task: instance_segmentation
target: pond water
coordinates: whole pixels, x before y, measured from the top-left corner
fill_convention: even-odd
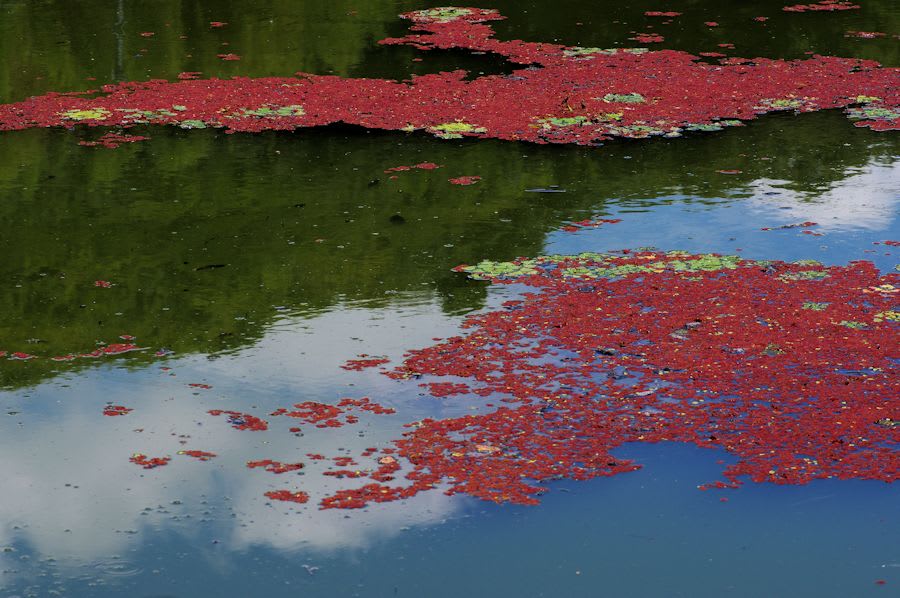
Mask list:
[[[501,504],[435,491],[355,510],[319,510],[317,501],[354,481],[321,475],[340,458],[392,446],[412,422],[482,413],[485,398],[431,397],[415,380],[392,380],[375,369],[347,370],[346,361],[374,355],[400,365],[406,352],[461,333],[465,315],[498,309],[521,289],[473,280],[451,268],[483,260],[641,248],[731,254],[754,260],[817,260],[829,266],[867,259],[884,273],[896,270],[900,250],[883,242],[900,239],[900,136],[858,127],[833,111],[769,114],[736,129],[669,139],[614,140],[597,147],[528,144],[486,139],[444,140],[428,135],[340,126],[248,134],[146,126],[149,140],[112,149],[78,145],[100,135],[81,127],[0,132],[0,350],[38,355],[38,359],[0,359],[0,595],[5,596],[847,596],[888,595],[900,585],[900,486],[869,479],[816,479],[805,485],[747,484],[726,493],[697,491],[736,459],[724,450],[673,442],[627,443],[612,452],[643,466],[637,471],[585,481],[551,480],[539,506]],[[462,68],[476,75],[512,72],[513,66],[490,56],[376,45],[408,30],[397,14],[429,6],[411,1],[82,1],[0,1],[0,104],[36,95],[92,89],[101,84],[202,72],[204,77],[291,76],[294,72],[396,78]],[[572,0],[552,2],[489,2],[508,19],[494,24],[498,37],[593,47],[629,47],[635,31],[665,32],[662,47],[698,53],[732,42],[731,55],[794,59],[812,52],[899,65],[900,8],[893,1],[863,0],[858,11],[789,13],[770,0],[735,7],[699,0],[638,1],[608,5]],[[269,432],[238,430],[210,409],[262,416],[296,403],[365,396],[395,413],[360,413],[358,425],[291,432],[273,418]],[[50,360],[131,342],[146,350],[65,361]],[[303,469],[276,475],[245,464],[260,459],[306,463]],[[273,501],[264,493],[289,488],[310,494],[307,504]],[[129,460],[135,453],[173,457],[167,466],[145,470]],[[667,26],[643,16],[654,9],[684,13]],[[591,218],[620,219],[620,223],[566,230],[566,225]],[[434,162],[441,168],[385,173],[390,167]],[[121,418],[102,415],[111,403],[134,409]],[[202,462],[178,451],[205,450],[218,456]],[[886,32],[874,40],[844,35],[847,31]],[[448,183],[458,176],[482,177],[471,187]],[[811,220],[816,228],[778,228]]]

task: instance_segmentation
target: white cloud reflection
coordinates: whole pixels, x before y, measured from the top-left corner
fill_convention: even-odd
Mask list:
[[[797,191],[789,188],[790,181],[770,179],[758,179],[749,185],[753,195],[748,201],[750,206],[786,224],[803,221],[817,222],[822,230],[837,229],[846,230],[859,229],[877,231],[889,229],[897,216],[900,199],[900,161],[886,163],[873,161],[866,165],[854,170],[852,174],[836,182],[828,189],[819,193]]]
[[[157,365],[136,372],[114,367],[97,368],[23,392],[0,394],[0,406],[22,412],[0,420],[0,476],[4,481],[0,512],[0,547],[26,544],[36,558],[53,557],[60,565],[82,565],[133,548],[147,530],[171,529],[191,537],[214,539],[231,551],[261,544],[279,549],[308,548],[327,551],[360,547],[400,532],[403,527],[440,522],[458,508],[459,501],[433,491],[406,501],[377,505],[362,511],[318,510],[317,501],[340,487],[357,487],[370,480],[342,481],[319,473],[327,462],[310,462],[305,453],[356,456],[362,468],[371,465],[357,457],[367,447],[385,447],[403,432],[402,424],[416,418],[416,385],[402,385],[372,371],[346,372],[337,366],[360,353],[387,355],[397,360],[405,349],[432,344],[431,338],[456,333],[459,321],[443,315],[435,303],[373,309],[343,308],[308,319],[284,320],[253,347],[216,360],[192,356],[166,362],[172,372],[161,371]],[[398,416],[363,415],[359,424],[338,429],[311,429],[298,438],[286,429],[298,422],[271,417],[269,432],[237,431],[224,419],[207,415],[210,408],[232,409],[262,415],[303,400],[333,401],[341,395],[360,396],[366,394],[385,404],[409,403]],[[303,474],[276,474],[245,468],[246,460],[265,459],[307,463]],[[263,493],[275,489],[304,490],[312,497],[307,505],[270,502]],[[127,461],[133,452],[174,457],[168,466],[146,471]],[[125,417],[105,417],[100,413],[106,400],[136,409]],[[206,463],[175,454],[182,448],[216,452],[220,456]],[[17,553],[0,553],[0,569],[14,568]],[[192,381],[212,384],[210,391],[189,388]]]

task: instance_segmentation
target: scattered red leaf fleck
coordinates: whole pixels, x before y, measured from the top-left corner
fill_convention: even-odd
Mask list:
[[[764,22],[770,19],[768,18],[770,17],[762,16],[756,16],[758,17],[754,17],[753,20],[759,22]]]
[[[384,172],[387,173],[407,171],[414,169],[431,170],[443,167],[442,166],[432,162],[424,162],[409,166],[398,166],[386,169]]]
[[[151,469],[167,465],[171,461],[171,457],[149,457],[141,453],[135,453],[129,458],[130,462],[134,463],[146,469]]]
[[[882,32],[858,31],[848,31],[845,33],[845,37],[852,37],[864,39],[874,39],[879,38],[886,37],[887,34]]]
[[[198,450],[181,450],[176,454],[192,457],[198,460],[203,461],[208,461],[218,456],[216,453],[209,452]]]
[[[653,17],[676,17],[682,15],[682,12],[666,11],[647,11],[643,14],[646,16]]]
[[[641,43],[662,43],[665,39],[662,35],[650,33],[641,33],[627,39],[629,39]]]
[[[726,55],[722,53],[718,52],[700,52],[699,55],[705,57],[725,57]]]
[[[8,359],[13,360],[27,361],[28,360],[36,359],[37,357],[34,355],[22,352],[14,352],[9,355]]]
[[[303,468],[304,464],[300,462],[294,463],[284,463],[268,459],[263,460],[251,461],[245,465],[249,468],[263,468],[270,473],[279,474],[298,470]]]
[[[141,37],[150,38],[148,37],[153,37],[155,34],[155,32],[141,32],[140,35]]]
[[[182,81],[187,80],[194,80],[199,78],[202,72],[182,72],[178,74],[177,78]]]
[[[343,369],[351,371],[360,371],[365,369],[379,366],[390,362],[390,359],[384,358],[365,358],[361,359],[357,359],[349,360],[340,366]]]
[[[804,12],[827,11],[833,11],[852,10],[859,9],[861,5],[853,4],[852,2],[841,0],[823,0],[817,3],[792,5],[783,7],[782,10],[786,12]]]
[[[214,388],[211,385],[203,383],[190,383],[186,386],[193,388],[202,389],[206,389],[206,390]]]
[[[887,581],[883,579],[879,579],[874,582],[877,585],[886,585],[887,583]]]
[[[209,24],[211,28],[221,28],[226,26],[229,24],[226,22],[217,21],[213,21],[209,23]]]
[[[708,21],[704,23],[704,24],[709,27],[718,27],[719,25],[719,23],[714,21]]]
[[[734,44],[729,42],[725,42],[717,44],[718,47],[729,49],[734,49]]]
[[[103,280],[97,280],[93,283],[95,287],[104,288],[109,288],[114,285],[111,282]]]
[[[228,53],[224,54],[217,54],[218,58],[224,61],[237,61],[241,60],[241,56],[233,53]]]
[[[306,492],[300,491],[293,492],[286,490],[279,490],[277,491],[270,491],[265,493],[265,496],[273,500],[298,503],[301,504],[308,502],[309,496]]]
[[[616,224],[621,222],[621,219],[609,219],[601,218],[597,219],[586,219],[581,221],[573,222],[560,228],[565,232],[575,232],[587,228],[597,228],[605,224]]]
[[[465,186],[472,185],[476,183],[481,180],[481,176],[463,176],[459,177],[448,179],[451,184]]]
[[[881,244],[889,246],[900,246],[900,241],[890,240],[885,240],[880,242]]]
[[[133,411],[134,409],[119,405],[107,405],[103,411],[103,415],[112,417],[115,416],[123,416]]]
[[[805,222],[787,224],[774,227],[764,227],[759,230],[765,231],[787,229],[804,228],[808,228],[818,226],[818,223],[810,221],[803,221]]]
[[[262,419],[252,415],[235,411],[227,410],[209,410],[208,413],[213,416],[228,415],[228,420],[234,429],[240,430],[261,431],[266,431],[269,423]]]
[[[737,169],[725,169],[721,170],[717,170],[716,172],[720,174],[731,175],[741,174],[744,171]]]

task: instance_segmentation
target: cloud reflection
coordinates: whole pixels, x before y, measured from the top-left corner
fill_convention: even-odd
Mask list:
[[[900,201],[900,161],[886,163],[873,161],[862,167],[853,170],[844,178],[820,193],[798,191],[790,188],[791,181],[768,179],[759,179],[750,184],[753,195],[748,201],[753,208],[785,223],[804,221],[815,221],[825,230],[834,229],[850,230],[857,229],[873,231],[888,230],[896,218]]]
[[[87,564],[127,550],[149,530],[174,531],[236,551],[258,544],[285,550],[304,548],[329,551],[362,547],[400,532],[403,527],[438,523],[456,510],[461,502],[433,491],[402,502],[377,505],[361,511],[318,511],[317,501],[338,488],[362,485],[319,474],[330,462],[310,462],[305,453],[356,456],[360,467],[376,466],[358,457],[366,447],[383,447],[403,433],[403,423],[417,418],[417,386],[394,383],[374,371],[348,372],[338,366],[362,352],[399,358],[405,349],[430,344],[432,337],[456,333],[459,321],[444,316],[436,303],[421,303],[380,309],[342,308],[307,319],[292,318],[278,323],[257,345],[215,360],[196,355],[163,363],[172,371],[155,366],[135,371],[111,365],[42,385],[28,392],[0,394],[4,406],[22,411],[0,421],[0,475],[4,481],[4,496],[0,504],[0,546],[26,545],[38,557],[51,557],[64,566]],[[362,415],[359,424],[337,429],[309,429],[300,438],[286,430],[297,421],[271,417],[269,432],[239,431],[205,412],[210,408],[231,409],[264,415],[276,408],[307,400],[333,401],[339,397],[365,395],[395,406],[407,402],[397,416]],[[255,458],[307,463],[301,473],[274,474],[246,468],[246,462]],[[276,489],[304,490],[312,496],[309,504],[295,505],[270,501],[263,493]],[[134,452],[174,458],[168,466],[146,471],[127,461]],[[101,408],[108,401],[132,407],[135,411],[125,417],[103,417]],[[176,454],[181,449],[209,450],[220,455],[207,463]],[[208,391],[191,388],[187,384],[201,381],[213,385]],[[394,391],[389,400],[381,400],[387,389]]]

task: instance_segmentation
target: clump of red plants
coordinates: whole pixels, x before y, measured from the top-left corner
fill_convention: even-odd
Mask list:
[[[497,310],[468,317],[464,334],[409,353],[402,365],[387,374],[396,379],[417,378],[445,401],[456,395],[481,396],[502,405],[491,412],[415,422],[396,444],[397,457],[410,463],[403,485],[385,485],[395,471],[366,475],[354,470],[331,474],[373,479],[359,488],[341,490],[321,501],[321,508],[353,508],[410,497],[435,487],[498,502],[535,504],[545,481],[563,478],[580,480],[632,471],[640,466],[613,453],[627,442],[683,442],[726,451],[737,459],[723,470],[724,481],[712,481],[701,488],[734,488],[748,481],[795,485],[826,478],[896,481],[900,476],[898,442],[900,379],[897,375],[900,274],[882,274],[868,261],[828,267],[813,261],[786,262],[745,260],[735,256],[626,251],[618,253],[544,257],[458,267],[459,271],[496,284],[522,284],[527,291]],[[439,383],[441,376],[466,382]],[[394,470],[395,458],[383,459]]]
[[[504,19],[496,10],[452,7],[414,11],[400,15],[413,23],[410,36],[381,40],[382,44],[411,46],[422,51],[456,49],[498,55],[521,68],[509,74],[480,76],[467,81],[464,70],[411,77],[407,82],[372,78],[346,78],[299,73],[292,77],[195,79],[196,73],[181,74],[176,81],[156,80],[110,84],[88,92],[47,94],[0,106],[0,131],[39,127],[171,125],[187,129],[221,128],[228,132],[296,129],[340,122],[375,129],[422,131],[447,139],[467,137],[593,145],[615,137],[679,136],[687,131],[706,131],[739,125],[762,114],[786,110],[804,112],[845,107],[857,125],[883,130],[900,128],[900,91],[896,85],[898,71],[869,60],[816,56],[804,60],[744,59],[713,63],[686,52],[640,48],[600,48],[497,39],[489,22]],[[811,5],[807,10],[835,10],[847,8],[842,1]],[[648,15],[675,16],[665,12],[652,12]]]

